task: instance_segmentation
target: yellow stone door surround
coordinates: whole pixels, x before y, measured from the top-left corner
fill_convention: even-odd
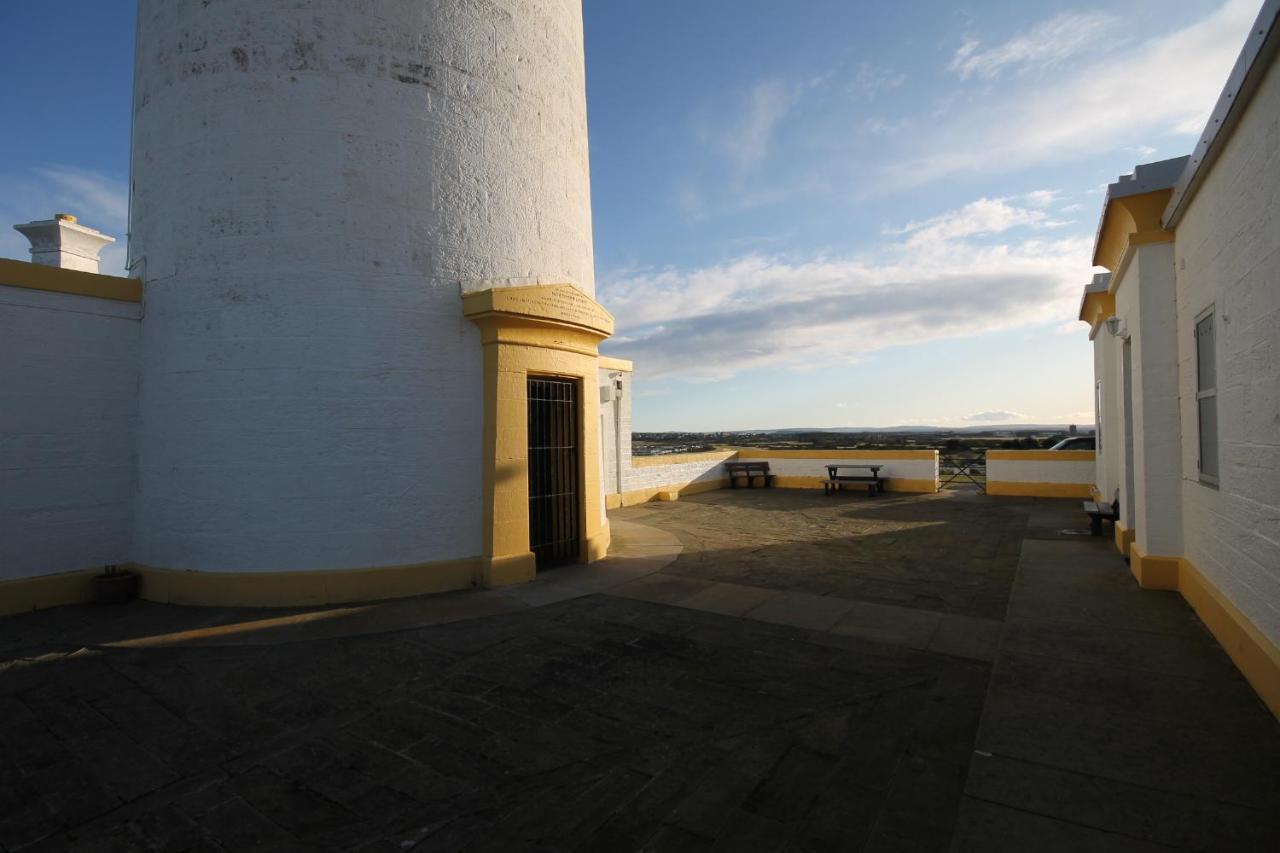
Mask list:
[[[530,375],[572,378],[580,381],[580,516],[583,526],[581,559],[586,563],[606,556],[610,533],[604,517],[599,455],[597,372],[599,342],[613,334],[614,322],[608,311],[572,284],[548,284],[484,289],[462,294],[463,314],[480,327],[484,351],[483,492],[481,584],[492,587],[529,581],[535,577],[535,557],[530,549],[528,499],[527,382]]]

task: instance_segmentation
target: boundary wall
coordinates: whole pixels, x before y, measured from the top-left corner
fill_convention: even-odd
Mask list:
[[[878,451],[851,450],[782,450],[732,449],[720,451],[647,457],[632,457],[623,472],[624,491],[605,496],[609,510],[653,500],[675,501],[681,496],[730,487],[724,465],[726,461],[768,461],[776,488],[821,489],[826,477],[826,464],[881,464],[887,491],[932,493],[938,490],[938,452],[934,450]]]
[[[1092,496],[1096,470],[1096,452],[1088,450],[991,450],[986,453],[987,494],[995,496],[1020,496],[1066,498],[1088,498]]]

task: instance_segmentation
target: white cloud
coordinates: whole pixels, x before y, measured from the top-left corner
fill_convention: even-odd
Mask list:
[[[767,157],[776,125],[782,120],[794,105],[797,95],[793,87],[788,86],[779,80],[768,80],[757,83],[748,94],[745,113],[728,134],[723,136],[722,144],[726,152],[738,167],[745,169],[755,166],[764,161]]]
[[[0,198],[0,256],[30,260],[28,241],[11,227],[15,224],[50,218],[59,211],[75,214],[84,225],[95,228],[115,238],[116,242],[101,252],[101,272],[120,275],[124,272],[128,203],[127,182],[93,171],[58,166],[36,169],[17,175],[0,175],[0,185],[5,186],[5,193]]]
[[[850,85],[850,91],[870,99],[883,92],[895,89],[903,85],[908,78],[906,74],[889,68],[878,66],[871,62],[863,61],[858,64],[852,81]]]
[[[602,277],[599,296],[620,321],[619,336],[609,343],[609,351],[638,359],[647,375],[718,380],[752,368],[779,367],[802,368],[816,364],[848,363],[878,349],[983,333],[1035,323],[1062,322],[1074,315],[1091,245],[1090,235],[1043,240],[1043,212],[1013,199],[982,199],[950,213],[909,225],[876,250],[851,257],[798,260],[755,253],[704,268],[649,270]],[[993,234],[1006,234],[1000,242],[990,240]]]
[[[968,422],[1001,423],[1011,423],[1026,420],[1028,416],[1016,412],[1000,410],[986,411],[964,416],[962,420]]]
[[[1083,52],[1101,41],[1109,41],[1115,38],[1106,32],[1116,26],[1117,20],[1114,16],[1097,13],[1063,13],[1042,22],[1025,32],[1018,34],[1001,44],[984,49],[978,40],[967,40],[956,52],[948,68],[964,79],[974,77],[993,78],[1007,68],[1022,68],[1050,66]]]
[[[938,121],[924,148],[885,169],[876,190],[904,189],[954,174],[1007,171],[1041,163],[1075,159],[1137,143],[1154,135],[1199,132],[1226,79],[1258,6],[1256,0],[1228,0],[1218,11],[1178,31],[1148,39],[1125,50],[1067,66],[1032,85],[992,84],[995,88],[969,109]],[[978,49],[975,45],[964,57],[972,60]]]

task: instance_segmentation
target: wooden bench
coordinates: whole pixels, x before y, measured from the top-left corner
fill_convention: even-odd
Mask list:
[[[824,485],[824,493],[830,494],[843,488],[845,484],[867,485],[869,496],[873,497],[877,494],[885,491],[885,482],[878,474],[883,465],[836,464],[827,466],[828,478]],[[854,473],[841,474],[841,469],[847,469]]]
[[[730,488],[737,488],[736,477],[746,477],[748,487],[754,488],[754,480],[757,476],[763,479],[764,487],[771,486],[774,475],[770,473],[768,461],[734,462],[726,461],[724,465],[730,480]]]
[[[1112,504],[1105,504],[1086,500],[1083,504],[1084,511],[1090,518],[1090,531],[1092,536],[1102,536],[1102,522],[1106,520],[1110,521],[1114,531],[1114,525],[1118,519],[1120,506],[1119,491],[1117,488]]]

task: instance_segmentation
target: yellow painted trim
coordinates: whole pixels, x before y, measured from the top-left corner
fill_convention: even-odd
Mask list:
[[[766,460],[771,458],[786,459],[874,459],[899,460],[930,460],[938,458],[938,450],[778,450],[753,449],[738,449],[738,458],[742,460]]]
[[[620,494],[616,493],[606,495],[606,507],[610,510],[633,506],[656,500],[669,501],[677,500],[682,496],[696,494],[726,488],[730,485],[727,478],[717,478],[719,479],[695,481],[679,485],[666,485],[629,491]],[[668,497],[661,497],[664,493]]]
[[[1130,569],[1141,588],[1149,590],[1177,591],[1195,612],[1272,712],[1280,719],[1280,649],[1211,581],[1188,558],[1145,555],[1136,543],[1130,545]]]
[[[937,481],[928,479],[886,478],[884,482],[886,491],[890,492],[913,493],[933,493],[937,491]],[[822,489],[827,481],[827,477],[819,476],[790,476],[780,475],[774,477],[774,486],[779,488],[796,489]],[[850,484],[850,490],[856,491],[862,484]]]
[[[280,607],[361,602],[465,589],[475,586],[482,579],[483,559],[476,558],[368,568],[274,572],[238,572],[182,571],[132,564],[126,567],[140,575],[139,596],[145,600],[184,605],[262,607]],[[61,605],[92,602],[92,579],[101,569],[94,569],[0,582],[0,616]]]
[[[1091,496],[1089,484],[1067,483],[1000,481],[988,479],[986,485],[986,494],[994,496],[1018,496],[1064,498],[1087,498]]]
[[[627,372],[634,372],[633,362],[629,360],[604,356],[599,356],[598,362],[598,366],[603,369]]]
[[[1096,459],[1096,452],[1089,450],[1065,450],[1055,451],[1047,450],[990,450],[985,453],[988,460],[1017,461],[1066,462],[1093,461]]]
[[[1117,521],[1113,524],[1114,530],[1114,541],[1117,549],[1126,559],[1129,555],[1130,549],[1136,535],[1133,530],[1126,527]]]
[[[1179,558],[1177,589],[1203,622],[1275,716],[1280,717],[1280,649],[1225,595],[1192,563],[1185,558]]]
[[[1129,547],[1129,569],[1143,589],[1174,590],[1178,588],[1179,558],[1153,556],[1145,554],[1135,541]]]
[[[140,279],[128,278],[106,275],[0,258],[0,285],[14,287],[136,303],[142,300],[143,285]]]
[[[1089,339],[1093,341],[1105,320],[1115,315],[1115,297],[1113,293],[1107,292],[1085,294],[1078,319],[1090,324]]]
[[[96,568],[34,577],[0,581],[0,616],[10,615],[64,605],[86,603],[92,599],[92,578],[102,570]]]
[[[704,452],[650,456],[632,456],[631,463],[633,468],[653,467],[705,461],[714,461],[719,462],[733,459],[738,454],[734,451],[710,451]]]
[[[463,294],[463,313],[480,327],[484,353],[484,382],[482,536],[484,567],[481,576],[484,585],[497,586],[529,580],[535,575],[529,541],[528,488],[527,381],[530,375],[566,377],[580,381],[580,517],[583,523],[581,561],[588,562],[602,558],[608,550],[609,530],[600,507],[606,505],[599,464],[598,395],[594,392],[598,379],[598,343],[613,332],[613,318],[604,308],[575,287],[565,284],[493,289]]]
[[[1120,267],[1125,255],[1134,247],[1155,242],[1166,242],[1173,239],[1173,234],[1164,230],[1161,223],[1163,212],[1172,194],[1171,188],[1112,199],[1106,203],[1094,251],[1093,265],[1104,267],[1113,273],[1109,292],[1114,294],[1120,283]]]

